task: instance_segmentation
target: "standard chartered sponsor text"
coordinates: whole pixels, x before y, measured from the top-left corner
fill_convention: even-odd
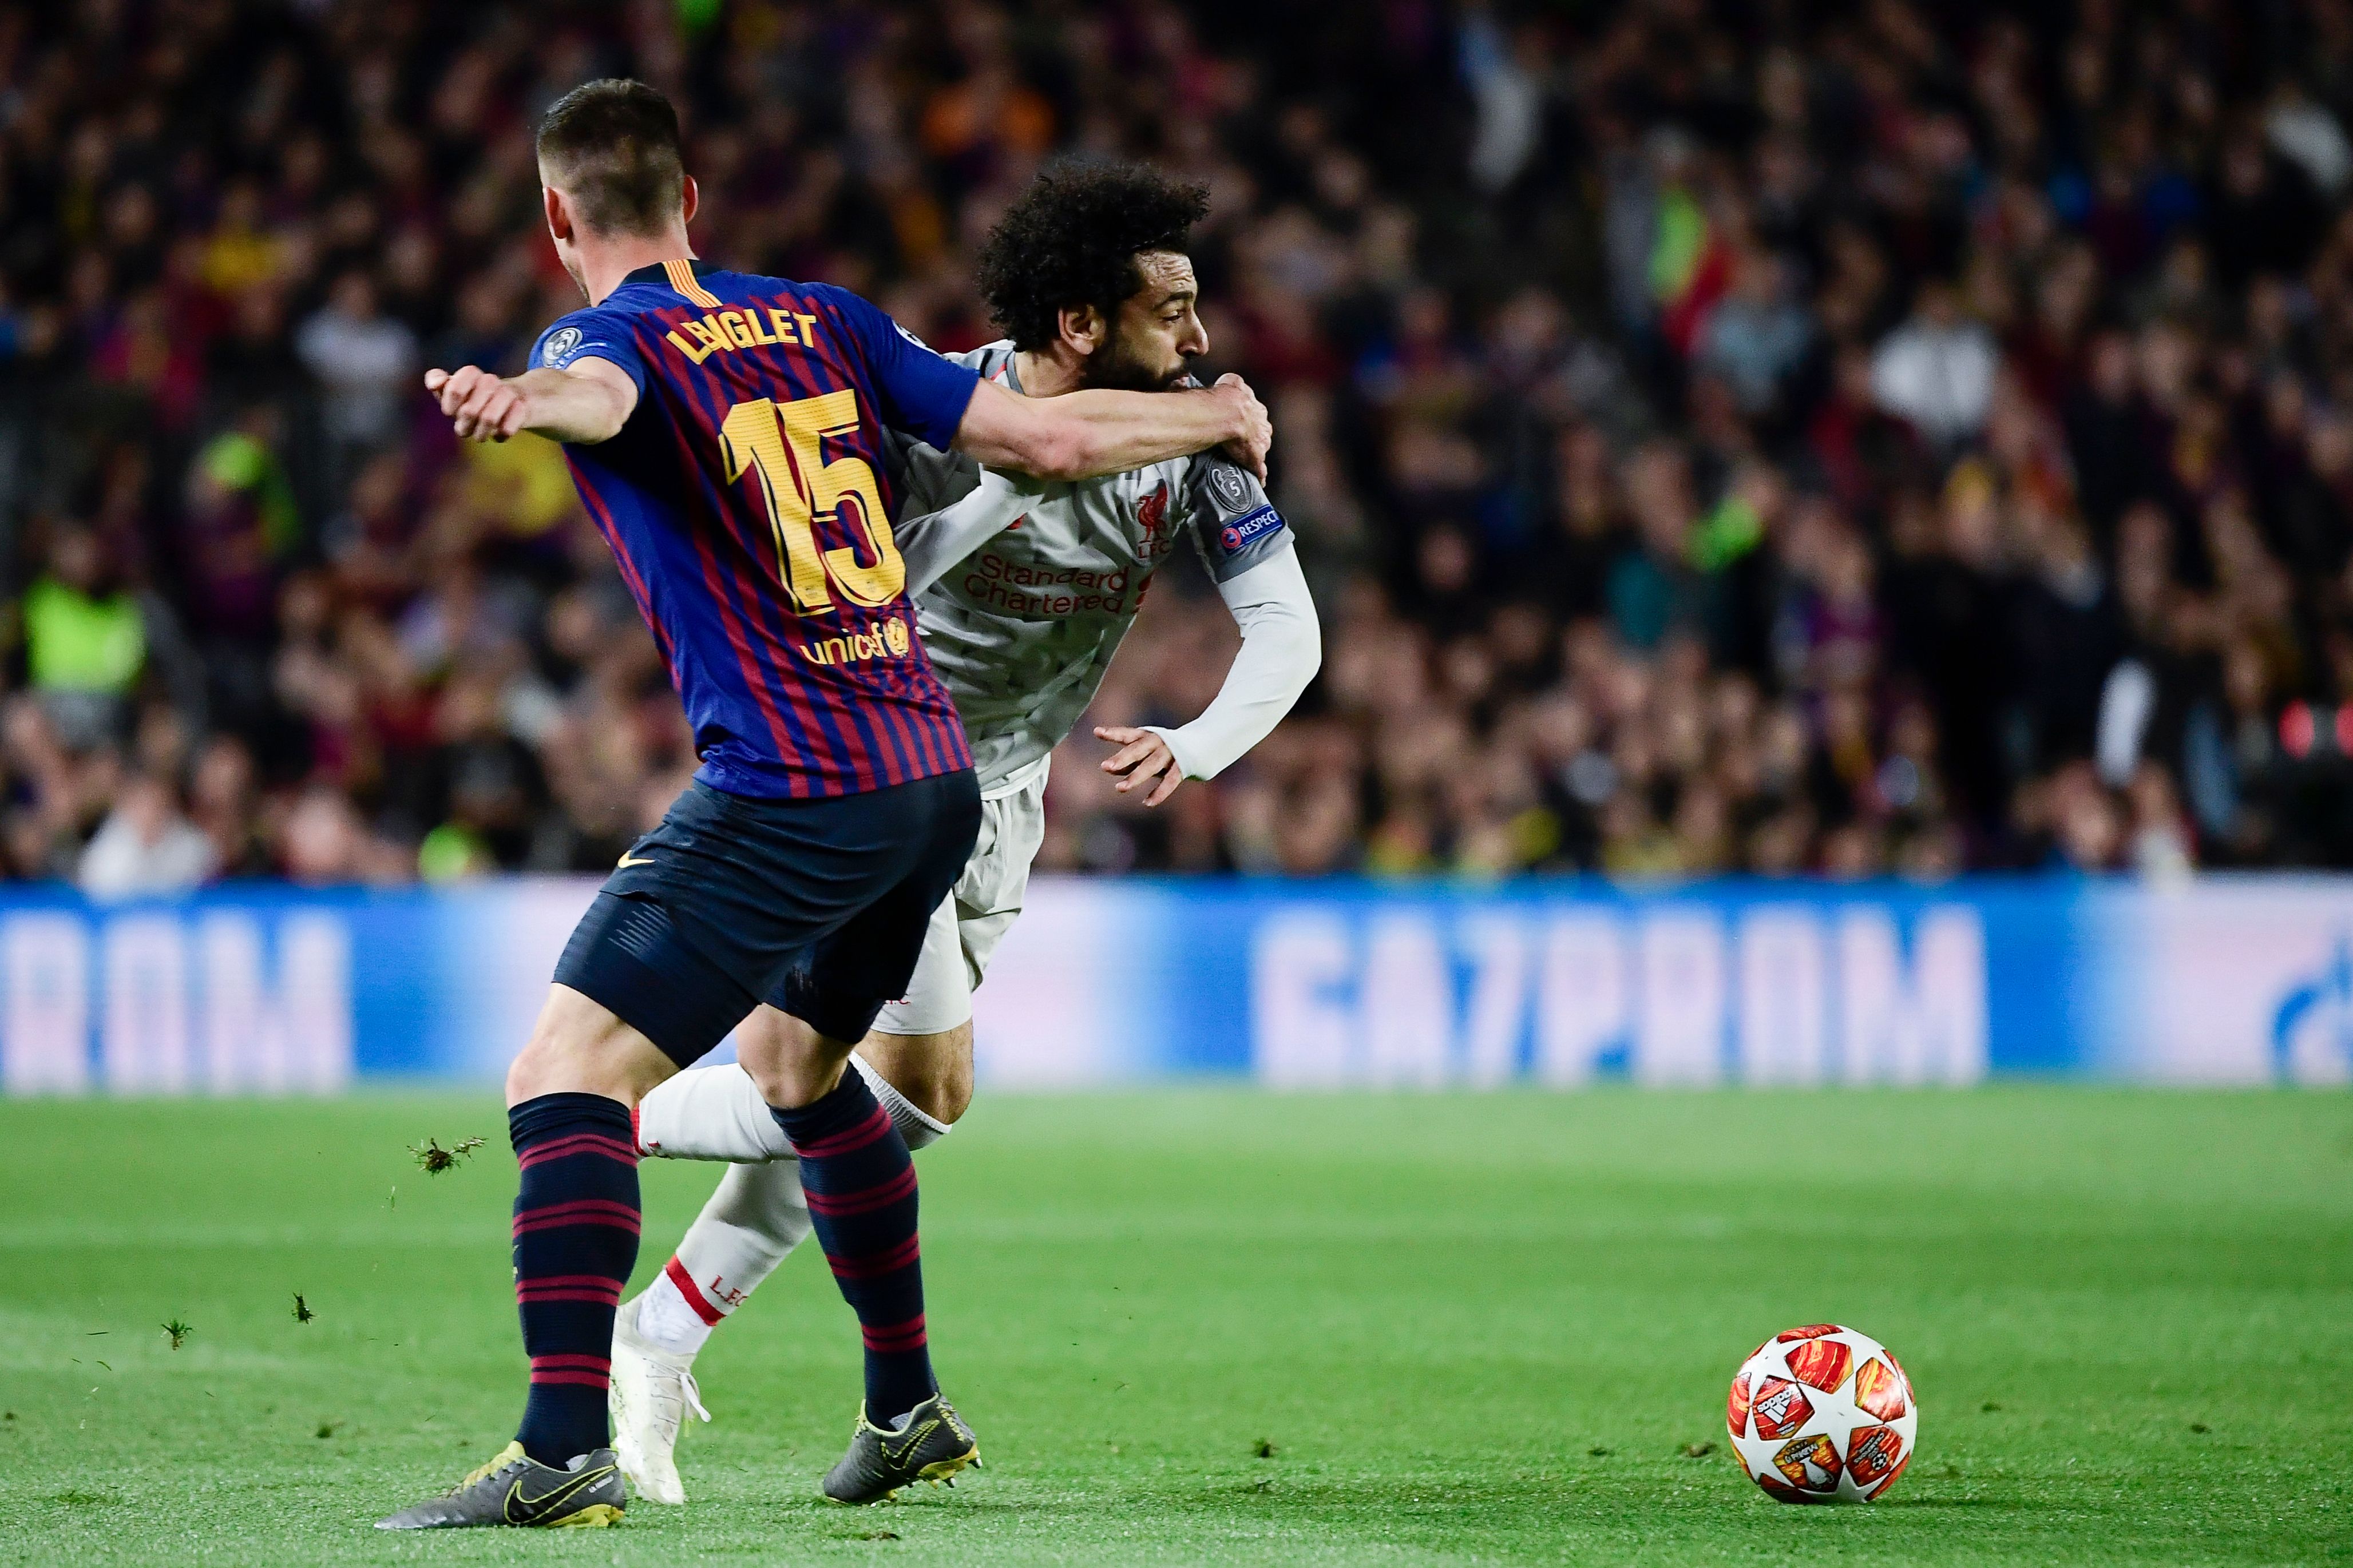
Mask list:
[[[1124,613],[1132,608],[1127,596],[1131,580],[1126,570],[1102,572],[1078,567],[1041,569],[1008,561],[990,551],[973,557],[956,585],[963,595],[975,603],[1010,615],[1060,616],[1089,612]]]

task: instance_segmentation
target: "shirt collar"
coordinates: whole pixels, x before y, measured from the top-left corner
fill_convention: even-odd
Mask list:
[[[648,283],[668,285],[667,262],[657,262],[633,270],[621,280],[622,284]],[[688,263],[693,276],[699,278],[722,269],[712,263],[702,259],[691,259]]]

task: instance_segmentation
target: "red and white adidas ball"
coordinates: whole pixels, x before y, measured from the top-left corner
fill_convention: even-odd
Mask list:
[[[1731,1384],[1726,1419],[1736,1456],[1756,1483],[1778,1500],[1796,1502],[1865,1502],[1885,1494],[1912,1458],[1918,1415],[1910,1382],[1893,1354],[1870,1336],[1840,1325],[1819,1324],[1791,1329],[1765,1342],[1744,1363]]]

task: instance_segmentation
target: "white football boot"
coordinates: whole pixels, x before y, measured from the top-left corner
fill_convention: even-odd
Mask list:
[[[617,1309],[607,1404],[618,1461],[637,1497],[652,1503],[681,1505],[686,1499],[673,1455],[688,1411],[707,1424],[712,1418],[700,1399],[698,1386],[691,1370],[692,1358],[659,1349],[639,1337],[636,1329],[638,1301],[634,1298]]]

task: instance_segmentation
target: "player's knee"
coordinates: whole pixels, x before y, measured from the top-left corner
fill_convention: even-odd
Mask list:
[[[843,1058],[823,1058],[814,1053],[790,1053],[771,1058],[755,1064],[746,1060],[744,1065],[765,1100],[772,1107],[788,1110],[811,1103],[826,1095],[840,1079],[846,1063]]]
[[[798,1019],[765,1005],[737,1028],[738,1060],[770,1106],[786,1110],[810,1104],[834,1089],[846,1067],[848,1051]]]
[[[665,1056],[604,1006],[560,984],[554,988],[527,1043],[512,1062],[506,1076],[506,1096],[510,1107],[547,1094],[567,1092],[596,1093],[632,1104],[675,1069]]]
[[[576,1040],[542,1030],[536,1032],[510,1065],[506,1078],[506,1095],[510,1106],[547,1094],[587,1089],[586,1054]]]

